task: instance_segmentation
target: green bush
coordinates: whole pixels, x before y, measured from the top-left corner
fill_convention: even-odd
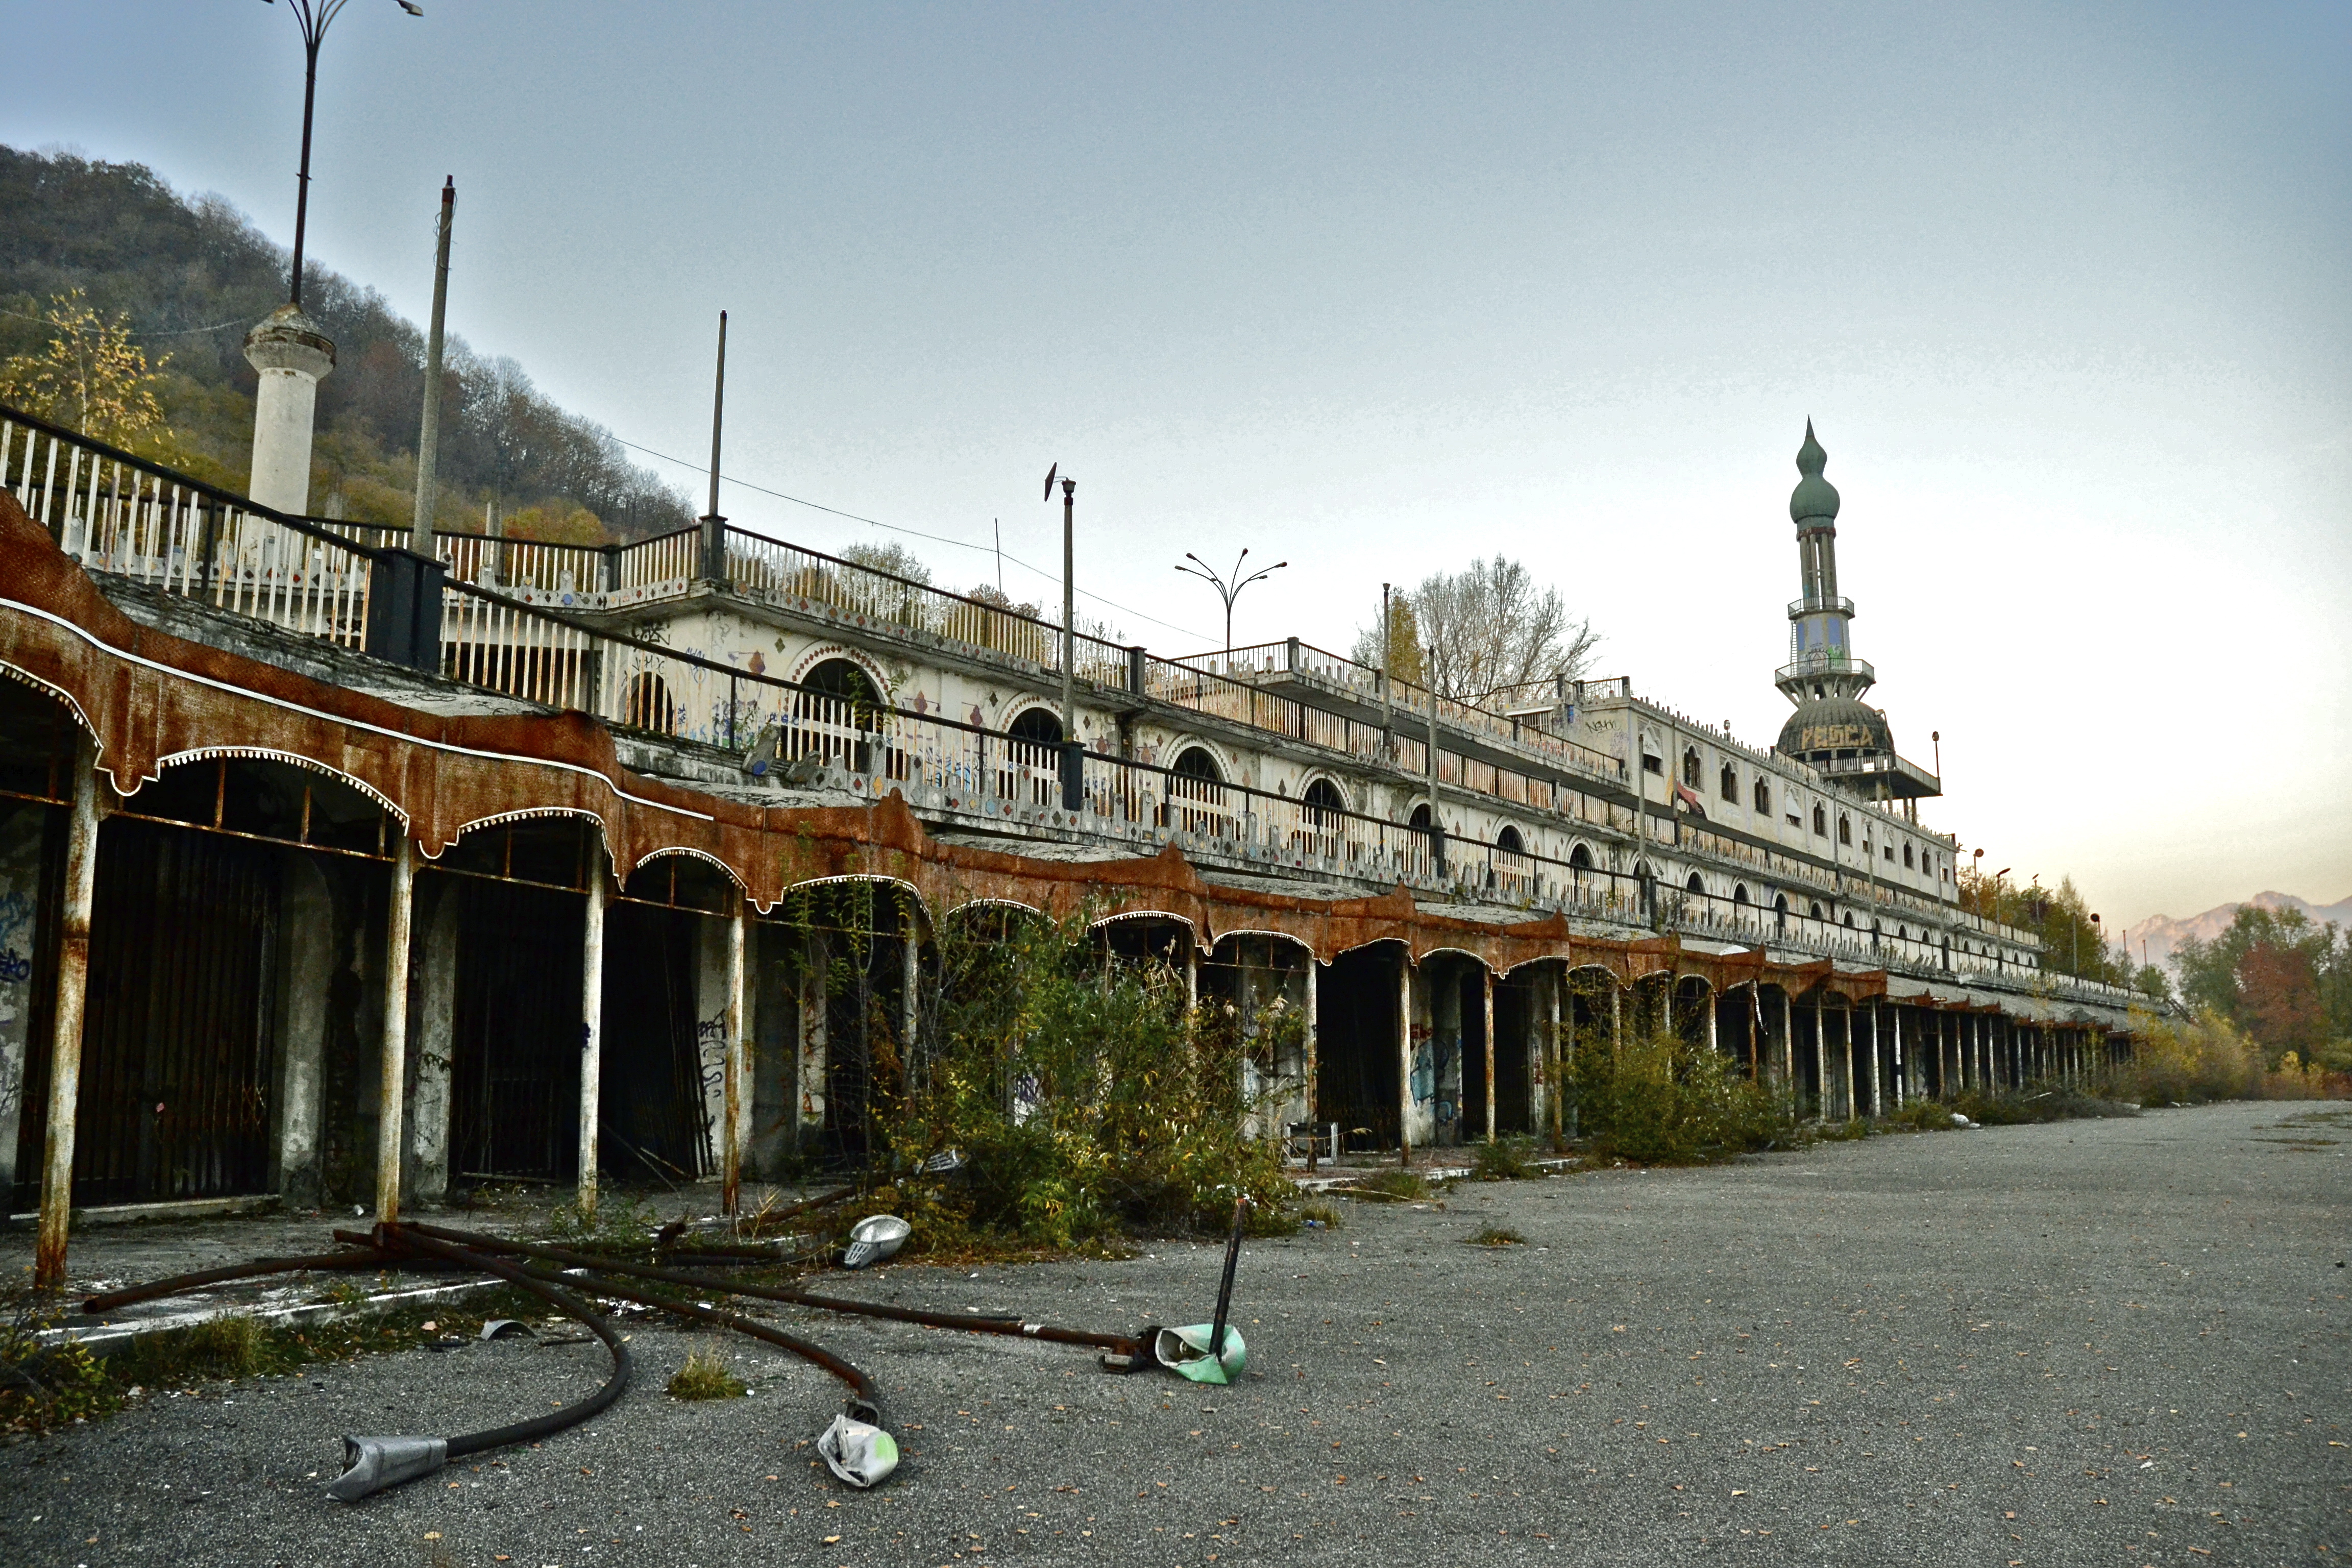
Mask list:
[[[949,928],[941,936],[942,979],[928,1057],[906,1079],[877,1068],[877,1118],[902,1170],[941,1150],[961,1149],[969,1162],[967,1181],[945,1185],[904,1179],[896,1194],[921,1247],[993,1238],[1061,1248],[1102,1240],[1127,1229],[1222,1232],[1230,1226],[1235,1195],[1253,1199],[1249,1227],[1261,1234],[1296,1227],[1285,1206],[1294,1195],[1276,1139],[1248,1136],[1244,1124],[1268,1122],[1276,1090],[1253,1100],[1243,1090],[1245,1060],[1265,1069],[1303,1037],[1304,1018],[1276,1004],[1247,1018],[1227,1005],[1187,1009],[1182,977],[1165,964],[1108,959],[1081,918],[1052,922],[1011,914]]]
[[[1786,1143],[1792,1125],[1787,1109],[1766,1086],[1738,1076],[1727,1058],[1666,1030],[1612,1045],[1597,1037],[1581,1042],[1568,1068],[1580,1105],[1581,1126],[1598,1152],[1640,1163],[1684,1163]]]
[[[1534,1138],[1522,1135],[1509,1135],[1476,1145],[1474,1175],[1480,1181],[1494,1181],[1525,1179],[1537,1173],[1537,1146]]]
[[[1364,1176],[1347,1190],[1352,1195],[1370,1198],[1375,1201],[1420,1201],[1427,1199],[1431,1194],[1428,1183],[1421,1173],[1412,1170],[1392,1166],[1376,1170]]]

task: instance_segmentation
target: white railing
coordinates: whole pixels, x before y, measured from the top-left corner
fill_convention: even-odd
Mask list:
[[[0,416],[0,479],[33,520],[47,528],[65,553],[84,565],[296,632],[354,647],[364,644],[370,580],[369,553],[279,519],[224,492],[47,426]]]

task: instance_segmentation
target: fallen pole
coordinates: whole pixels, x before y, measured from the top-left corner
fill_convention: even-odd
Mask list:
[[[345,1270],[392,1268],[415,1260],[372,1249],[280,1258],[267,1258],[175,1276],[87,1298],[80,1308],[86,1316],[115,1311],[123,1307],[233,1280],[308,1270]]]

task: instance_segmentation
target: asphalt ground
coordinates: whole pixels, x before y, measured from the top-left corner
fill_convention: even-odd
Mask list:
[[[782,1314],[876,1374],[908,1455],[876,1491],[852,1492],[817,1468],[810,1443],[839,1402],[829,1379],[748,1341],[717,1344],[756,1391],[740,1401],[681,1405],[660,1385],[705,1335],[631,1322],[639,1384],[591,1426],[348,1507],[323,1499],[342,1432],[447,1432],[501,1423],[587,1393],[607,1364],[599,1346],[505,1342],[388,1356],[148,1401],[115,1418],[0,1451],[0,1561],[11,1564],[810,1564],[1479,1563],[1515,1562],[2168,1565],[2325,1563],[2352,1553],[2352,1110],[2277,1102],[2157,1112],[2131,1120],[1881,1138],[1687,1172],[1614,1172],[1454,1189],[1442,1207],[1348,1205],[1345,1226],[1246,1247],[1235,1297],[1253,1370],[1232,1389],[1102,1373],[1076,1348]],[[1220,1258],[1214,1246],[1154,1246],[1134,1259],[950,1271],[907,1266],[837,1282],[874,1296],[1112,1329],[1208,1317]],[[1523,1247],[1473,1248],[1465,1239],[1490,1223],[1523,1233]]]

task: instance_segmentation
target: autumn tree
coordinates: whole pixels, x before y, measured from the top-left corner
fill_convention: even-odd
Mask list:
[[[1391,598],[1389,670],[1461,703],[1482,706],[1536,684],[1583,677],[1599,639],[1587,620],[1573,619],[1557,589],[1539,587],[1526,566],[1498,554],[1491,560],[1475,559],[1463,572],[1433,574],[1412,590]],[[1357,662],[1380,663],[1362,655],[1381,650],[1376,626],[1359,634]]]
[[[172,436],[155,389],[167,356],[152,366],[133,340],[127,313],[101,316],[78,287],[52,298],[40,317],[52,334],[44,353],[14,356],[0,364],[0,397],[29,412],[109,444],[153,456],[166,455]]]
[[[1391,593],[1389,603],[1389,632],[1387,647],[1383,650],[1380,626],[1376,624],[1359,631],[1349,656],[1357,664],[1385,670],[1392,679],[1421,685],[1424,681],[1425,665],[1417,622],[1410,599],[1402,593]]]
[[[2229,928],[2210,941],[2188,939],[2176,949],[2173,961],[2184,1001],[2220,1013],[2259,1042],[2273,1064],[2288,1050],[2331,1065],[2352,1064],[2352,938],[2332,924],[2313,922],[2300,909],[2275,910],[2250,904],[2239,907]]]

